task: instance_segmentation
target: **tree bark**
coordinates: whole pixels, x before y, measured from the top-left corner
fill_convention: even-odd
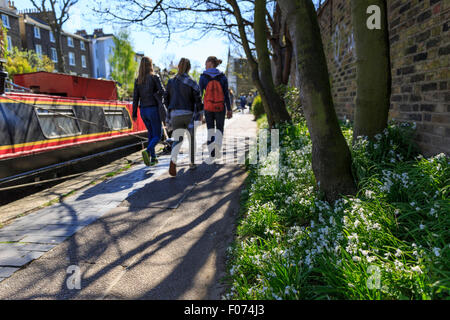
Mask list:
[[[293,54],[293,47],[291,38],[287,26],[287,22],[285,21],[284,23],[285,25],[283,33],[284,35],[285,43],[284,62],[282,78],[282,83],[286,85],[289,83],[289,78],[290,80],[292,62]]]
[[[312,0],[277,0],[286,17],[293,42],[295,60],[300,80],[300,93],[303,104],[304,112],[312,142],[312,167],[319,187],[324,193],[327,200],[333,202],[343,195],[351,195],[356,193],[356,187],[351,168],[351,154],[340,128],[334,108],[329,80],[329,76],[316,12]]]
[[[255,44],[258,60],[258,68],[260,81],[266,95],[272,111],[273,119],[275,123],[285,122],[291,120],[289,113],[287,111],[286,106],[284,101],[276,91],[273,79],[272,70],[269,52],[267,44],[267,34],[268,32],[265,18],[266,14],[266,0],[255,0],[254,22]]]
[[[356,49],[357,85],[356,105],[354,121],[354,140],[359,136],[367,136],[371,138],[385,129],[387,125],[390,102],[391,88],[391,75],[389,41],[389,36],[387,20],[386,0],[352,0],[351,4],[352,14],[352,19]],[[367,25],[367,20],[372,15],[367,13],[367,8],[372,5],[377,5],[381,10],[381,29],[369,29]]]
[[[269,103],[268,99],[261,82],[259,76],[258,68],[258,64],[256,60],[255,60],[251,51],[247,36],[245,31],[245,27],[243,21],[239,6],[235,0],[227,0],[227,2],[233,9],[233,14],[236,20],[244,51],[246,55],[251,71],[252,79],[256,87],[261,98],[262,103],[268,119],[269,126],[272,127],[274,123],[273,115]]]
[[[292,47],[286,22],[283,16],[279,5],[276,4],[272,22],[270,23],[272,31],[271,33],[268,32],[270,44],[272,48],[273,52],[272,58],[274,66],[274,75],[273,75],[275,87],[288,84],[291,70],[292,52]]]

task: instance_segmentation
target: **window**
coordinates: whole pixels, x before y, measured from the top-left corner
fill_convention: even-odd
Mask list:
[[[69,107],[63,106],[59,107],[51,106],[40,106],[36,111],[41,128],[44,135],[47,139],[54,138],[72,136],[81,134],[81,133],[77,119],[75,118],[75,114],[72,107],[68,106]]]
[[[54,43],[55,43],[55,39],[54,35],[52,31],[49,31],[50,39],[51,42]]]
[[[40,31],[39,27],[34,26],[34,34],[35,38],[40,39]]]
[[[5,27],[9,29],[10,29],[9,18],[10,17],[4,14],[2,14],[2,22]]]
[[[80,46],[81,50],[85,50],[85,45],[84,41],[81,41],[80,39]]]
[[[53,62],[58,62],[57,51],[55,48],[51,48],[51,58]]]
[[[81,57],[82,67],[85,68],[86,68],[86,58],[83,54]]]
[[[127,112],[125,112],[124,108],[116,108],[112,109],[103,109],[104,111],[108,129],[111,130],[118,130],[131,128],[131,122],[129,116]]]
[[[38,58],[42,58],[42,46],[38,44],[36,44],[35,49],[36,54],[40,57]]]
[[[69,52],[69,64],[70,66],[74,66],[76,65],[75,60],[75,54],[73,52]]]
[[[70,47],[74,47],[73,38],[71,37],[67,37],[68,41],[68,46]]]
[[[13,47],[12,40],[11,36],[7,36],[7,47],[8,51],[12,52],[13,51]]]

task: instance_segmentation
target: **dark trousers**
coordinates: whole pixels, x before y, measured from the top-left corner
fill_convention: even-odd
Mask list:
[[[214,158],[216,147],[217,145],[218,152],[221,148],[222,144],[222,139],[216,141],[215,135],[218,130],[221,134],[221,137],[223,137],[224,130],[225,116],[225,110],[221,112],[213,112],[205,111],[205,118],[208,131],[208,140],[207,142],[208,146],[215,142],[216,146],[212,146],[208,148],[210,152],[213,151],[212,155]]]
[[[156,106],[149,107],[141,107],[140,110],[141,117],[147,129],[148,133],[148,145],[147,150],[149,154],[150,154],[152,158],[156,158],[155,148],[157,144],[160,140],[162,127],[158,107]]]

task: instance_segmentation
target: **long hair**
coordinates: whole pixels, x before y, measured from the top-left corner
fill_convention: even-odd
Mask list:
[[[148,57],[144,56],[141,61],[140,64],[138,75],[137,83],[140,84],[141,84],[145,81],[145,77],[149,74],[153,75],[154,72],[153,67],[152,59]]]
[[[222,60],[217,58],[218,57],[213,56],[209,56],[206,61],[207,62],[212,62],[214,68],[217,68],[222,62]]]
[[[181,74],[187,73],[189,72],[191,68],[191,64],[189,59],[185,58],[181,58],[181,59],[178,65],[178,75],[183,75]]]

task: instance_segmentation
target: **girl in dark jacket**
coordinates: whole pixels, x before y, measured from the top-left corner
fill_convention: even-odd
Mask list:
[[[228,81],[225,75],[220,71],[217,68],[223,61],[213,56],[207,58],[205,65],[206,69],[201,76],[199,83],[202,96],[204,96],[204,105],[205,111],[204,111],[208,132],[208,145],[211,158],[215,158],[217,149],[219,157],[221,155],[222,139],[216,139],[216,133],[218,130],[221,134],[217,137],[223,137],[225,115],[226,113],[228,119],[232,117],[232,112],[228,87]],[[215,92],[213,100],[222,99],[220,108],[217,105],[217,110],[208,110],[208,85],[214,80],[218,82],[222,91],[218,96]]]
[[[172,146],[171,159],[169,170],[170,176],[176,176],[176,165],[178,153],[182,142],[185,131],[188,130],[190,137],[190,168],[195,169],[195,139],[194,120],[201,120],[200,113],[203,109],[201,101],[200,90],[198,85],[188,74],[191,67],[190,61],[186,58],[182,58],[178,65],[178,72],[176,76],[168,81],[166,94],[165,95],[165,100],[168,106],[169,120],[172,128],[175,141]],[[198,115],[199,119],[196,118]]]
[[[162,103],[162,98],[165,93],[164,87],[158,75],[154,74],[152,60],[148,57],[143,57],[140,64],[138,77],[135,81],[133,100],[133,113],[132,115],[134,122],[137,118],[137,111],[139,105],[141,118],[145,124],[148,131],[148,148],[142,152],[144,161],[147,166],[154,165],[158,162],[156,155],[155,148],[156,144],[160,141],[162,126],[161,128],[160,108],[164,108],[164,106],[159,104]]]

